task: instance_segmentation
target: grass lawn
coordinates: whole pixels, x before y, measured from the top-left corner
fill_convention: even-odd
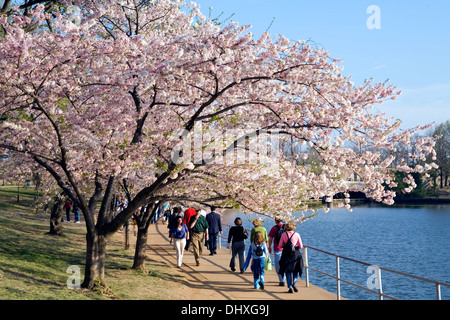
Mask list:
[[[83,289],[68,289],[66,283],[71,274],[67,273],[67,268],[72,265],[78,265],[81,269],[81,281],[84,274],[85,246],[85,227],[83,222],[79,224],[64,224],[65,237],[58,237],[46,235],[49,230],[49,214],[35,208],[33,203],[34,191],[30,189],[20,189],[20,202],[17,204],[17,188],[11,187],[0,187],[0,300],[108,300],[112,299],[139,300],[143,299],[158,300],[162,299],[169,300],[178,298],[176,291],[180,284],[175,281],[171,281],[171,268],[163,264],[151,264],[147,262],[148,274],[131,269],[135,249],[124,250],[123,234],[118,233],[108,245],[107,254],[106,281],[114,294],[110,295]]]

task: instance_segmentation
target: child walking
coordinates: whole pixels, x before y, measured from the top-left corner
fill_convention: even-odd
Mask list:
[[[254,236],[253,241],[249,248],[245,264],[243,269],[244,271],[247,269],[251,259],[252,259],[252,263],[251,268],[253,274],[254,284],[254,289],[264,289],[265,262],[266,257],[268,253],[267,245],[263,236],[261,232],[257,231]]]

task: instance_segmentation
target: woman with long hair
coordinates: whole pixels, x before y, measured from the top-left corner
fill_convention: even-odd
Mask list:
[[[259,231],[255,232],[253,241],[250,245],[246,261],[244,268],[244,272],[246,270],[251,260],[252,260],[251,270],[252,270],[254,282],[254,289],[264,289],[265,264],[265,260],[268,254],[268,249],[263,234]]]

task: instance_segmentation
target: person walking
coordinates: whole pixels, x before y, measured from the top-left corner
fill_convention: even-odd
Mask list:
[[[300,249],[304,248],[299,233],[295,232],[296,225],[291,221],[286,223],[284,228],[286,232],[282,234],[278,245],[282,250],[281,258],[279,262],[280,266],[279,271],[280,274],[285,274],[289,293],[298,292],[296,285],[298,278],[301,277],[303,269],[303,260],[302,255]]]
[[[182,210],[181,207],[175,207],[172,209],[172,213],[169,217],[168,220],[168,224],[167,228],[169,229],[169,233],[174,226],[175,225],[178,218],[179,217],[181,217],[184,223]]]
[[[187,208],[189,209],[185,210],[183,218],[183,223],[187,225],[190,233],[190,237],[189,238],[186,242],[185,251],[189,250],[190,244],[191,244],[192,236],[191,232],[190,221],[193,216],[195,216],[196,212],[195,209],[191,208]]]
[[[195,215],[190,219],[191,239],[192,244],[194,253],[194,257],[196,262],[196,266],[200,266],[200,257],[201,259],[205,238],[208,240],[208,230],[209,226],[207,221],[205,217],[200,214],[200,210],[198,210]]]
[[[170,217],[171,217],[173,209],[171,209],[171,207],[170,203],[166,203],[163,208],[164,212],[163,215],[163,224],[167,224],[165,223],[168,222]]]
[[[273,253],[274,257],[275,270],[277,273],[279,280],[279,286],[284,286],[286,278],[284,274],[279,274],[279,262],[281,258],[282,250],[278,245],[282,234],[285,232],[284,227],[283,221],[281,217],[277,215],[275,218],[275,225],[271,229],[268,235],[269,237],[269,243],[268,245],[269,253]],[[272,249],[272,244],[273,246],[273,252]]]
[[[72,205],[71,201],[69,200],[67,200],[64,205],[63,208],[64,210],[65,208],[66,214],[67,222],[70,223],[70,213]]]
[[[75,205],[74,203],[73,208],[74,215],[75,221],[75,223],[80,223],[80,217],[79,208],[76,203]]]
[[[215,212],[217,207],[213,206],[211,208],[211,212],[206,215],[206,219],[208,223],[209,227],[208,229],[209,233],[209,245],[210,255],[212,255],[216,254],[217,246],[217,242],[219,234],[222,235],[222,229],[221,218],[220,214]]]
[[[177,259],[177,267],[181,267],[183,258],[184,250],[186,244],[186,240],[189,239],[189,231],[187,227],[183,222],[183,218],[178,215],[170,230],[170,235],[169,233],[170,240],[170,244],[174,243],[176,251]]]
[[[252,270],[254,282],[254,289],[264,289],[265,264],[265,260],[268,254],[268,250],[265,239],[260,231],[256,231],[254,235],[254,240],[251,244],[249,248],[246,261],[244,267],[244,271],[247,269],[251,259],[252,261],[251,270]]]
[[[245,244],[244,240],[248,238],[247,230],[242,226],[242,222],[241,218],[237,217],[234,222],[235,226],[232,226],[229,231],[227,245],[227,249],[230,249],[230,243],[232,243],[231,247],[231,251],[232,255],[229,266],[233,272],[236,270],[236,256],[238,256],[239,260],[240,273],[244,273],[244,268],[245,262],[244,258],[245,252]]]
[[[259,231],[262,235],[266,244],[268,241],[267,231],[262,225],[262,223],[260,219],[254,219],[253,222],[254,227],[251,231],[251,233],[250,242],[253,243],[255,233]]]

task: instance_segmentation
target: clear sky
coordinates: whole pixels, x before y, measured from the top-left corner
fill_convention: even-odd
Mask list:
[[[293,41],[300,40],[311,40],[312,44],[330,51],[331,57],[343,59],[344,75],[352,75],[356,84],[360,84],[365,79],[372,78],[379,83],[388,79],[404,92],[397,100],[376,106],[378,111],[402,120],[404,129],[432,122],[438,124],[450,119],[450,0],[307,0],[198,0],[194,2],[201,4],[201,10],[207,17],[212,6],[212,19],[223,13],[219,20],[224,20],[234,13],[231,20],[236,21],[241,25],[252,25],[251,32],[256,36],[267,30],[273,35],[282,34]],[[379,15],[374,11],[367,12],[370,5],[375,5],[379,10]],[[368,19],[371,26],[379,26],[379,29],[369,28],[367,24]]]

